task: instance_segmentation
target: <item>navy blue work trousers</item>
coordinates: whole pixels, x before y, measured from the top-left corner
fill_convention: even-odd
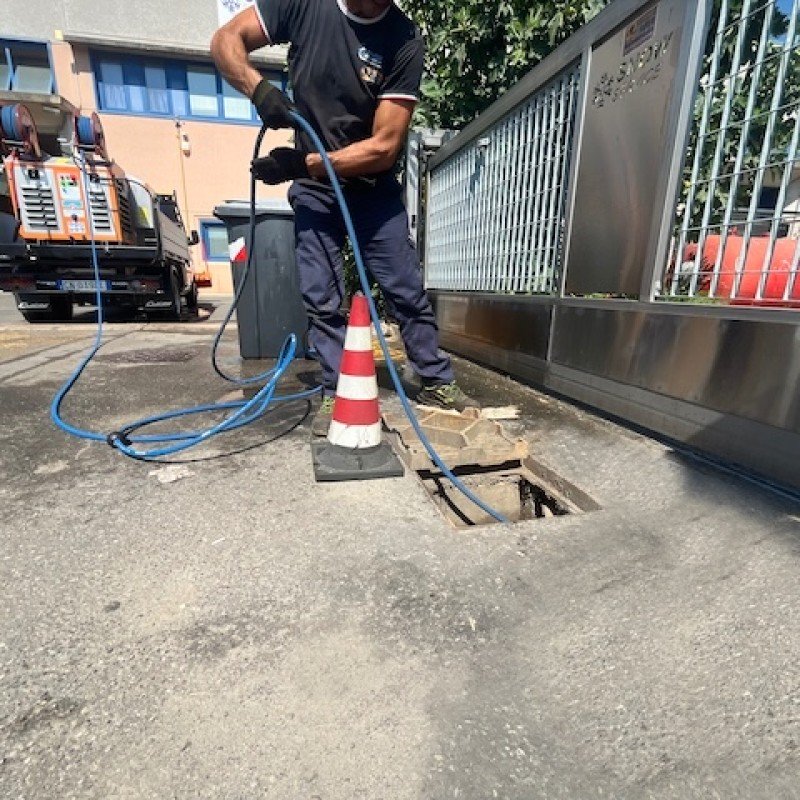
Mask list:
[[[416,249],[410,241],[407,216],[398,183],[388,180],[379,180],[375,187],[351,187],[344,190],[365,264],[382,290],[390,313],[397,320],[410,363],[425,385],[436,385],[453,381],[450,359],[438,348],[438,332],[434,314],[424,288]],[[346,318],[342,310],[344,295],[342,250],[347,236],[342,214],[331,188],[294,183],[289,192],[289,199],[295,214],[296,254],[299,283],[310,323],[309,344],[317,352],[323,373],[323,387],[326,394],[334,394],[341,361],[346,330]]]

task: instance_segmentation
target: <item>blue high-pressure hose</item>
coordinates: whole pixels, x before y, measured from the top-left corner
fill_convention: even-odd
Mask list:
[[[225,329],[240,299],[252,262],[255,225],[255,178],[251,176],[250,193],[250,242],[247,263],[232,304],[214,340],[212,351],[213,369],[226,380],[242,387],[264,382],[264,386],[248,401],[200,405],[143,418],[128,424],[118,431],[106,434],[78,428],[65,421],[61,414],[61,405],[86,368],[103,344],[103,314],[99,263],[91,216],[89,215],[91,253],[95,280],[98,323],[94,344],[52,400],[50,411],[53,422],[66,433],[83,439],[107,443],[125,455],[135,459],[150,461],[178,453],[208,440],[218,434],[243,427],[264,415],[272,404],[307,398],[320,392],[320,387],[288,395],[276,395],[277,385],[293,361],[297,347],[297,338],[293,333],[287,337],[275,366],[260,375],[250,378],[235,378],[224,373],[218,365],[216,354]],[[292,111],[293,119],[308,135],[319,152],[337,198],[352,246],[359,278],[389,373],[406,415],[432,461],[455,488],[498,522],[509,522],[504,516],[487,505],[459,480],[443,462],[431,444],[416,417],[391,357],[374,302],[351,216],[339,182],[324,146],[315,131],[302,116]],[[198,414],[211,412],[233,412],[220,422],[206,429],[147,435],[134,432],[153,424]],[[88,197],[88,178],[85,159],[81,155],[79,163]],[[262,127],[256,141],[254,158],[258,155],[265,131]]]

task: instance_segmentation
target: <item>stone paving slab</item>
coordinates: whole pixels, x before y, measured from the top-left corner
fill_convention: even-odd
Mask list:
[[[529,453],[528,445],[524,440],[511,438],[499,422],[481,417],[479,409],[468,409],[459,414],[418,406],[417,411],[419,423],[434,448],[450,468],[471,466],[482,467],[500,466],[509,462],[521,462]],[[396,451],[409,468],[416,471],[426,470],[438,472],[412,425],[402,411],[388,411],[383,413],[383,420],[387,429],[395,435]]]

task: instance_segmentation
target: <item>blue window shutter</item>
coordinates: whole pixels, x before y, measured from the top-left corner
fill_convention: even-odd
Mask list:
[[[224,224],[216,222],[205,222],[201,221],[200,225],[204,260],[208,262],[228,262],[230,257],[228,247],[227,229]]]
[[[4,91],[9,89],[13,72],[13,69],[10,51],[7,47],[0,46],[0,90]]]
[[[33,41],[0,38],[0,90],[42,94],[51,94],[54,86],[54,77],[50,55],[49,47],[46,43]]]
[[[172,117],[210,121],[225,121],[248,124],[259,123],[258,118],[248,99],[224,81],[212,64],[186,62],[176,59],[161,60],[133,55],[118,56],[107,51],[93,51],[91,55],[97,89],[99,110],[116,111],[145,116]],[[280,80],[280,73],[275,71],[265,73],[277,86]]]
[[[145,79],[148,109],[152,113],[166,115],[170,114],[170,100],[167,85],[166,73],[163,65],[157,62],[148,62],[144,64]]]
[[[177,117],[187,117],[189,113],[188,98],[188,92],[186,70],[184,66],[175,62],[169,62],[166,67],[166,75],[168,91],[170,96],[172,111],[173,115]]]
[[[98,62],[99,70],[99,77],[98,82],[100,107],[104,110],[127,110],[127,102],[122,65],[118,62],[104,59]]]
[[[123,71],[129,104],[128,110],[135,112],[142,113],[148,110],[146,94],[145,73],[143,63],[138,59],[130,58],[123,61]]]
[[[253,116],[253,107],[249,99],[238,91],[223,79],[222,82],[222,98],[223,114],[226,119],[241,120],[252,120]]]
[[[187,70],[187,77],[189,92],[189,99],[190,115],[200,117],[220,118],[220,97],[217,74],[213,67],[209,66],[192,65]]]

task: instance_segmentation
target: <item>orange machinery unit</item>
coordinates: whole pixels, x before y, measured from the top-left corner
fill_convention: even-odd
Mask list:
[[[93,305],[101,292],[104,302],[142,311],[167,310],[179,319],[184,303],[190,310],[197,307],[197,285],[191,267],[189,246],[196,243],[196,236],[188,239],[174,195],[153,194],[147,186],[129,177],[108,157],[99,117],[72,116],[54,136],[51,130],[40,136],[30,109],[21,105],[0,106],[0,153],[3,157],[0,172],[0,290],[14,292],[20,312],[31,321],[70,318],[73,305]]]
[[[21,146],[13,149],[3,160],[14,214],[19,221],[19,238],[31,242],[89,242],[91,232],[98,243],[133,244],[135,234],[127,181],[121,169],[107,158],[103,133],[97,116],[76,118],[75,140],[85,159],[88,181],[84,181],[79,165],[70,157],[42,157],[30,113],[23,105],[2,108],[4,128],[15,132]],[[91,214],[92,232],[86,214]],[[89,151],[100,158],[88,158]]]

